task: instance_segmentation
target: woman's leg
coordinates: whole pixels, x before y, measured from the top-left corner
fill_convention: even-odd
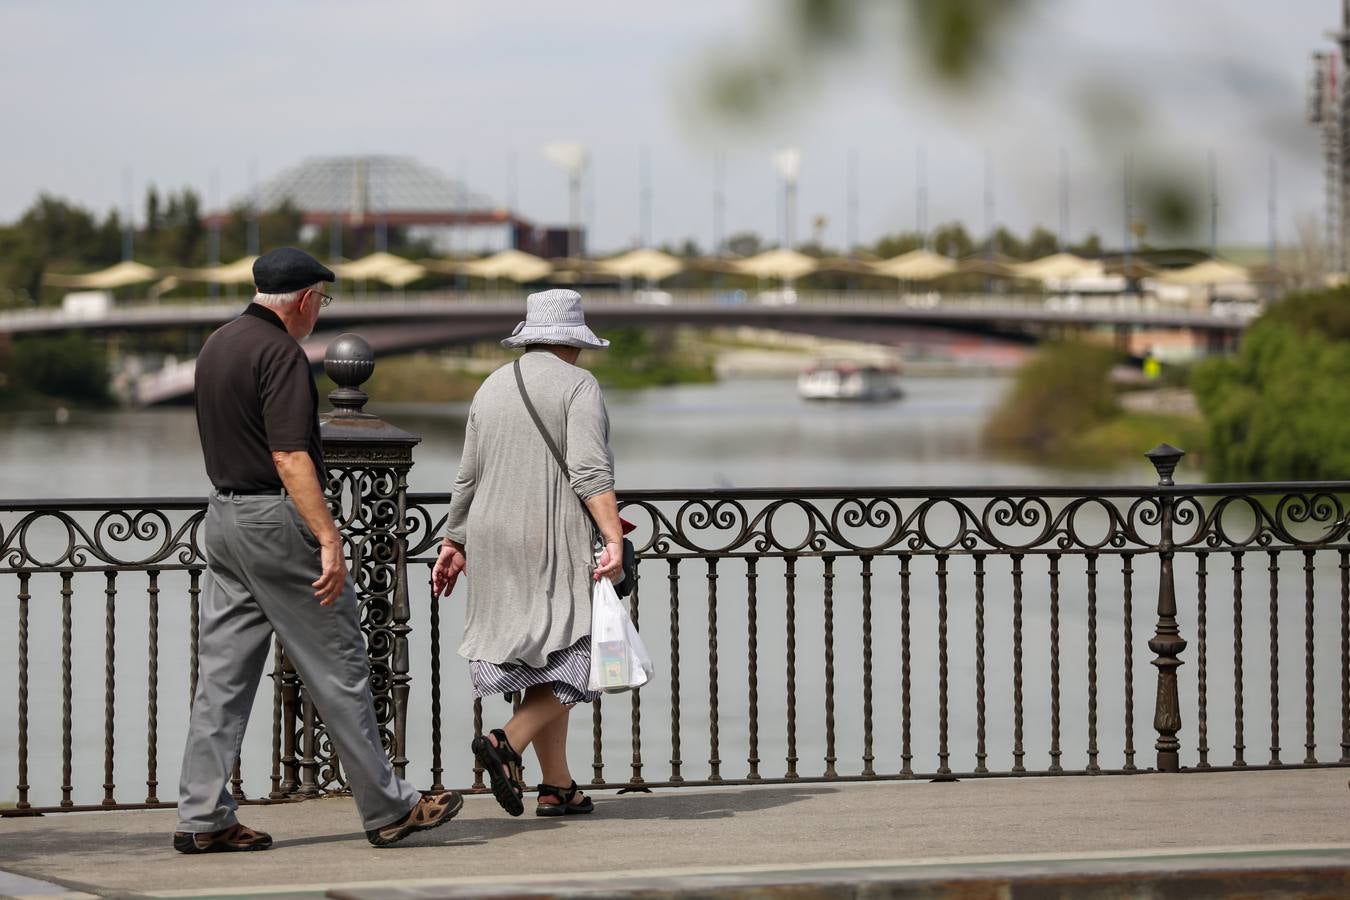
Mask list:
[[[570,707],[565,707],[567,712],[557,717],[536,734],[534,741],[534,749],[540,765],[542,782],[556,786],[565,790],[573,781],[567,762],[566,745],[570,715]],[[558,797],[541,795],[538,801],[542,804],[552,804],[558,802]],[[578,792],[572,803],[581,803],[584,799],[584,794]]]
[[[522,702],[512,717],[503,728],[511,745],[519,754],[551,723],[560,716],[565,717],[568,710],[557,698],[550,684],[532,686],[527,689]]]

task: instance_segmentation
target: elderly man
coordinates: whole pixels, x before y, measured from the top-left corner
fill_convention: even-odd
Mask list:
[[[285,247],[258,257],[253,269],[257,295],[241,316],[217,330],[206,342],[196,363],[196,413],[206,470],[213,487],[205,522],[206,585],[202,598],[199,677],[183,761],[174,848],[183,853],[266,850],[272,837],[239,824],[226,780],[239,756],[247,719],[274,632],[303,680],[342,761],[370,842],[381,847],[449,821],[462,807],[462,798],[451,791],[425,797],[395,774],[382,746],[369,687],[369,663],[339,534],[322,494],[324,471],[317,413],[317,392],[306,356],[297,342],[311,334],[321,310],[331,299],[319,289],[335,275],[303,251]]]

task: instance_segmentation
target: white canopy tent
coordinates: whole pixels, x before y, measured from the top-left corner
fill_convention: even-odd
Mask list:
[[[658,250],[641,248],[598,262],[595,267],[602,272],[613,275],[625,280],[642,279],[648,283],[656,283],[684,271],[685,267],[683,260]]]
[[[157,280],[160,275],[156,269],[135,261],[124,261],[102,270],[83,274],[49,274],[44,276],[44,283],[56,287],[110,290]]]
[[[459,270],[466,274],[494,281],[503,278],[520,283],[524,283],[542,280],[552,272],[553,266],[547,261],[539,257],[517,250],[509,249],[485,258],[468,262],[461,265]]]
[[[762,279],[775,278],[790,282],[807,275],[817,270],[818,264],[815,259],[790,249],[782,248],[764,252],[742,260],[735,261],[732,265],[734,270],[739,273]]]
[[[338,279],[361,281],[375,280],[395,288],[401,288],[425,275],[427,271],[425,267],[406,259],[384,252],[376,252],[360,259],[331,266]]]
[[[917,249],[907,253],[873,264],[871,269],[877,274],[896,278],[902,281],[928,281],[949,275],[957,270],[957,263],[949,258],[925,249]]]

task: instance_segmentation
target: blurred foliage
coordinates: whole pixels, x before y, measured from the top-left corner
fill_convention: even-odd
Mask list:
[[[73,334],[58,336],[27,337],[14,339],[7,353],[0,355],[0,401],[14,405],[32,405],[33,400],[52,399],[85,406],[103,406],[111,403],[109,388],[109,365],[105,343],[99,339]]]
[[[1121,356],[1112,349],[1080,343],[1044,344],[1031,361],[1020,369],[1003,401],[985,426],[985,438],[994,446],[1059,456],[1076,435],[1117,415],[1120,410],[1108,378]]]
[[[985,438],[993,448],[1059,465],[1095,467],[1125,460],[1139,461],[1140,455],[1163,441],[1183,445],[1195,456],[1206,457],[1205,425],[1197,418],[1158,413],[1129,412],[1122,410],[1110,376],[1123,357],[1114,349],[1085,343],[1054,343],[1041,346],[1034,358],[1018,372],[1006,396],[985,424]]]
[[[755,118],[791,102],[793,93],[818,87],[817,67],[855,56],[872,34],[892,34],[898,57],[915,57],[920,70],[940,86],[963,89],[973,86],[981,72],[997,61],[1001,36],[1035,0],[793,0],[769,6],[775,18],[759,30],[765,36],[762,46],[727,48],[700,63],[705,104],[716,114],[735,123]]]
[[[630,389],[690,383],[710,383],[716,381],[710,354],[693,354],[688,348],[677,346],[673,332],[638,328],[607,329],[605,335],[611,342],[607,350],[583,354],[579,364],[589,369],[604,386],[622,389]]]
[[[1291,295],[1266,311],[1246,332],[1238,355],[1212,359],[1197,366],[1191,383],[1209,424],[1209,475],[1216,480],[1271,480],[1344,479],[1350,476],[1350,392],[1344,387],[1350,379],[1350,289],[1342,289]]]
[[[66,289],[43,288],[43,276],[48,273],[82,273],[112,265],[122,260],[125,237],[123,223],[116,211],[109,211],[101,220],[85,208],[48,194],[41,194],[13,225],[0,226],[0,308],[59,302]],[[204,220],[199,197],[191,188],[163,194],[153,185],[146,192],[142,223],[132,236],[133,259],[154,266],[202,267],[208,265],[209,228]],[[328,229],[320,229],[310,242],[300,241],[302,215],[294,206],[286,205],[257,214],[258,243],[264,248],[295,244],[322,258],[328,258],[331,239]],[[228,263],[247,254],[252,213],[245,205],[229,210],[219,230],[219,260]],[[374,226],[344,229],[340,246],[349,259],[374,251],[376,240]],[[386,244],[390,252],[411,258],[432,255],[429,244],[408,239],[404,228],[388,227]],[[200,294],[205,288],[201,285],[185,285],[179,291]],[[144,294],[144,286],[118,292]]]

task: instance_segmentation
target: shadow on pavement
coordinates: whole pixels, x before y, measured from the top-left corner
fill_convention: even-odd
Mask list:
[[[756,812],[795,803],[819,795],[836,793],[838,789],[830,787],[804,787],[766,790],[732,790],[723,792],[683,794],[673,791],[665,794],[639,795],[618,800],[598,800],[595,817],[601,819],[636,820],[640,819],[701,820],[729,818],[739,814]]]

